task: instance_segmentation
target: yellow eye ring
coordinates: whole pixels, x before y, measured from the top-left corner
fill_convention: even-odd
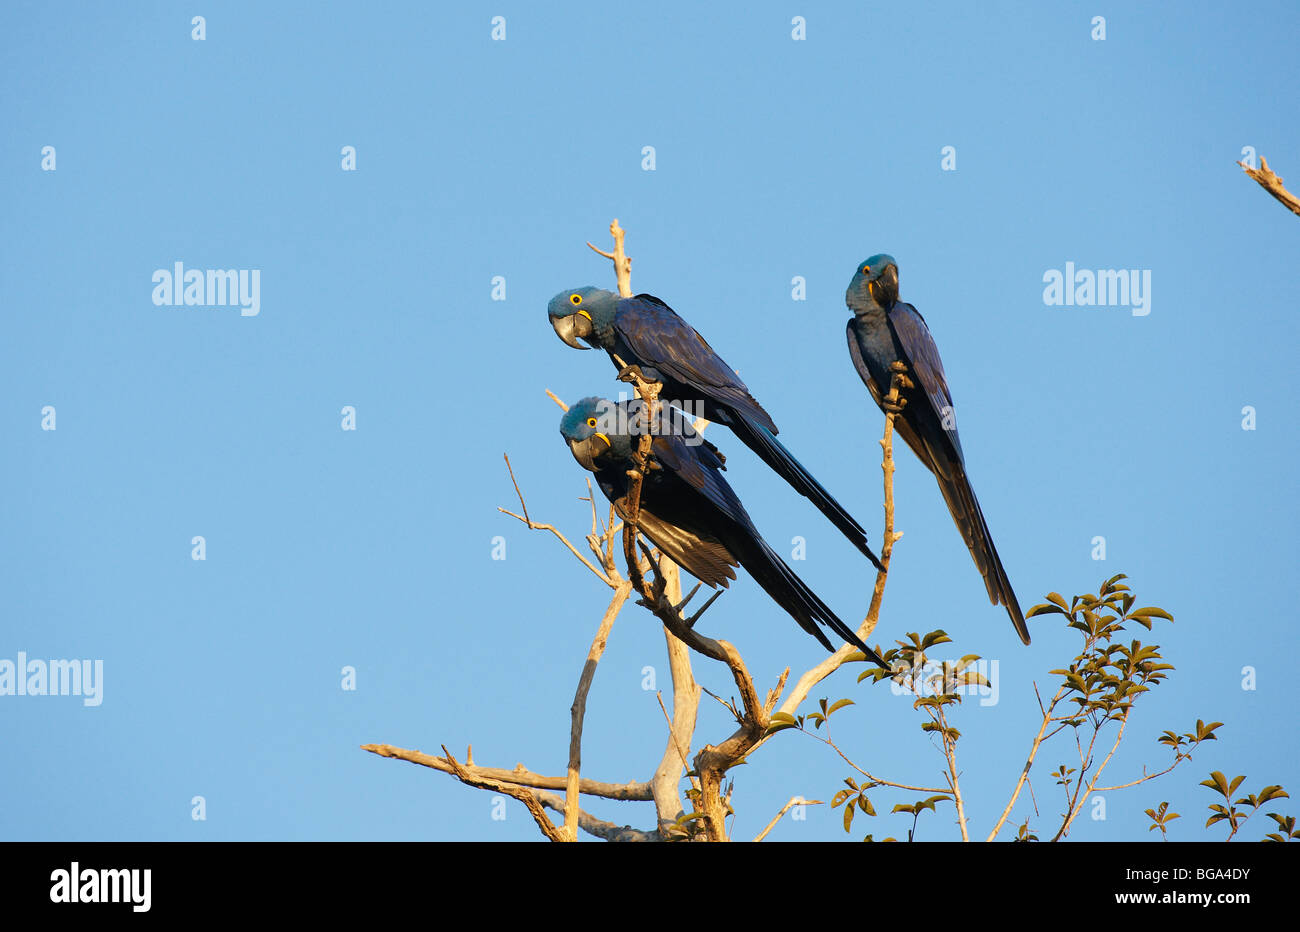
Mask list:
[[[581,304],[582,300],[581,296],[575,293],[570,295],[569,299],[572,304],[577,305]]]
[[[861,269],[862,274],[869,274],[870,272],[870,268],[869,266],[865,266]]]
[[[588,418],[586,422],[588,427],[595,428],[598,423],[596,418],[592,417]]]

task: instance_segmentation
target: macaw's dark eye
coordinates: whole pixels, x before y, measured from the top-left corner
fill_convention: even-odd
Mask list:
[[[582,300],[581,296],[577,294],[571,294],[569,299],[573,305],[577,305],[581,304]]]
[[[595,428],[597,425],[597,419],[593,417],[588,418],[586,422],[588,427]]]
[[[869,274],[870,272],[870,268],[869,266],[865,266],[861,269],[862,274]]]

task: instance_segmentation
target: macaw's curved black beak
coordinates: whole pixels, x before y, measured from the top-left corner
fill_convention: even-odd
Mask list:
[[[569,440],[568,444],[575,459],[583,468],[591,472],[596,472],[598,468],[595,462],[596,457],[609,448],[610,444],[604,434],[597,433],[583,440]]]
[[[583,310],[567,316],[551,318],[553,328],[562,341],[573,348],[584,350],[592,348],[579,341],[592,334],[592,324],[590,316]]]
[[[898,301],[899,287],[898,269],[891,264],[886,267],[881,274],[875,291],[880,292],[878,299],[887,306],[891,306]]]

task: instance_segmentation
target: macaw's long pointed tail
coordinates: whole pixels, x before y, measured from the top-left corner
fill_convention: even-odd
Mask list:
[[[870,561],[878,569],[884,569],[869,546],[865,530],[820,484],[768,429],[741,415],[728,425],[738,437],[793,488],[812,501],[815,505]]]
[[[953,463],[950,467],[952,474],[950,478],[934,473],[953,520],[959,529],[977,567],[984,579],[991,603],[1004,605],[1021,641],[1026,645],[1030,643],[1030,637],[1024,617],[994,544],[986,522],[972,488],[961,464]]]
[[[771,597],[795,619],[803,629],[814,636],[829,650],[837,649],[818,624],[827,626],[843,641],[850,643],[859,650],[872,662],[887,670],[891,668],[810,589],[761,538],[753,538],[750,546],[732,548],[734,553],[739,549],[744,554],[736,553],[745,569]]]

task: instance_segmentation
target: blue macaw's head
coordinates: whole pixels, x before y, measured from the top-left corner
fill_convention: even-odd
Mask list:
[[[887,309],[897,302],[899,295],[898,267],[894,258],[887,254],[877,254],[859,263],[846,292],[846,300],[851,308],[864,307],[878,305]]]
[[[560,431],[570,448],[576,461],[589,471],[595,472],[597,468],[596,459],[607,453],[622,439],[618,433],[618,407],[613,401],[593,396],[579,400],[563,414],[560,424]]]
[[[594,344],[592,337],[593,331],[608,324],[612,320],[618,298],[614,293],[590,286],[560,292],[548,302],[548,317],[559,338],[568,345],[578,349],[590,349],[578,340],[583,339]]]

